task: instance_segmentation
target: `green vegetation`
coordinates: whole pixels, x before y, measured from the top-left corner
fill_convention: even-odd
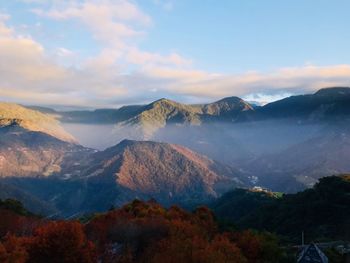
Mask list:
[[[252,213],[252,211],[255,211],[261,207],[270,204],[274,201],[275,197],[272,195],[265,192],[257,192],[245,189],[236,189],[226,193],[220,198],[215,201],[211,205],[216,214],[222,221],[228,222],[238,222]]]
[[[286,237],[288,241],[295,242],[300,242],[300,235],[303,230],[305,234],[306,242],[317,241],[323,241],[341,239],[348,240],[350,237],[350,176],[334,176],[322,178],[313,188],[298,193],[285,195],[281,198],[274,198],[262,193],[252,193],[246,190],[236,190],[225,195],[214,203],[212,207],[218,217],[232,223],[241,228],[251,228],[273,232]]]
[[[22,204],[22,203],[14,199],[10,199],[2,200],[0,198],[0,210],[2,209],[9,210],[19,215],[28,216],[33,214],[26,209]]]

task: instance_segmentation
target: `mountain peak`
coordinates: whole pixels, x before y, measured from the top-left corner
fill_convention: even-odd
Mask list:
[[[124,139],[117,144],[107,149],[106,150],[107,153],[108,149],[109,149],[110,152],[121,151],[119,150],[124,150],[128,147],[147,147],[151,147],[157,144],[159,145],[163,145],[164,147],[168,145],[167,143],[159,143],[152,141],[146,141],[148,140],[141,141],[128,139]]]
[[[196,108],[194,106],[179,103],[175,101],[164,98],[157,100],[147,105],[145,108],[146,111],[153,110],[159,111],[163,113],[167,114],[174,111],[187,111],[191,112]]]
[[[215,102],[205,105],[204,109],[205,113],[212,115],[225,115],[223,116],[229,115],[234,118],[236,118],[241,112],[248,111],[252,111],[254,110],[252,106],[241,98],[234,96],[230,97],[227,97]]]
[[[172,144],[149,141],[143,141],[123,140],[119,144],[104,151],[95,154],[95,163],[93,166],[95,170],[88,172],[91,174],[105,176],[113,180],[119,185],[125,188],[138,193],[159,198],[159,200],[163,200],[172,199],[176,200],[205,199],[216,196],[224,190],[222,187],[233,187],[240,182],[232,179],[235,176],[241,176],[238,172],[229,170],[229,174],[223,173],[226,169],[215,162],[182,146]]]
[[[314,95],[323,96],[337,96],[350,95],[350,88],[348,87],[330,87],[328,88],[324,88],[317,91]]]
[[[160,98],[162,99],[159,99],[151,103],[151,105],[162,104],[160,105],[169,104],[173,105],[176,104],[180,104],[172,100],[164,98]]]
[[[244,100],[236,96],[232,96],[230,97],[226,97],[219,100],[213,103],[227,102],[228,103],[236,103],[245,102]]]
[[[135,143],[133,142],[137,142],[135,140],[125,139],[124,139],[117,144],[118,145],[129,145]]]

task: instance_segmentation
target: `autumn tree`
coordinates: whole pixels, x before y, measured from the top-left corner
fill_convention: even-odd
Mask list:
[[[96,262],[95,250],[94,246],[86,237],[81,224],[77,222],[66,222],[63,221],[59,222],[51,222],[41,227],[36,230],[32,241],[28,248],[28,263],[47,263],[49,258],[51,263],[91,263]]]
[[[250,230],[247,230],[242,232],[237,232],[232,235],[232,241],[236,243],[250,263],[269,263],[280,262],[282,256],[282,252],[278,245],[277,238],[273,235],[269,233],[260,233],[254,232]]]
[[[29,242],[30,242],[31,238],[25,237],[17,237],[11,234],[7,234],[4,238],[2,243],[0,243],[0,262],[5,263],[26,263],[28,259],[27,247]]]

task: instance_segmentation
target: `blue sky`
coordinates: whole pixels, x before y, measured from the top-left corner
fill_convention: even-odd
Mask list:
[[[350,17],[348,13],[350,2],[339,0],[264,0],[239,1],[187,0],[17,0],[0,2],[0,100],[31,104],[91,107],[116,107],[131,103],[145,103],[161,97],[165,97],[187,103],[206,102],[233,95],[265,103],[288,95],[312,92],[320,88],[330,86],[350,86],[350,53],[347,49],[350,45]]]
[[[348,12],[350,5],[349,1],[302,0],[284,1],[271,0],[263,1],[259,0],[251,1],[221,1],[179,0],[170,12],[164,13],[147,5],[143,6],[153,15],[157,26],[151,30],[145,47],[150,49],[159,48],[164,51],[175,48],[187,56],[194,58],[200,67],[209,70],[230,73],[251,70],[270,70],[281,67],[292,66],[299,66],[305,63],[314,63],[320,65],[338,64],[347,63],[350,58],[350,53],[346,51],[350,43],[350,19]]]

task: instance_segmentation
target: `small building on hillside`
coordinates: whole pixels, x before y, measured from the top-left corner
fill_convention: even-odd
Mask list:
[[[328,263],[328,259],[326,255],[320,250],[316,244],[312,243],[311,244],[304,247],[300,253],[297,260],[297,263]]]

